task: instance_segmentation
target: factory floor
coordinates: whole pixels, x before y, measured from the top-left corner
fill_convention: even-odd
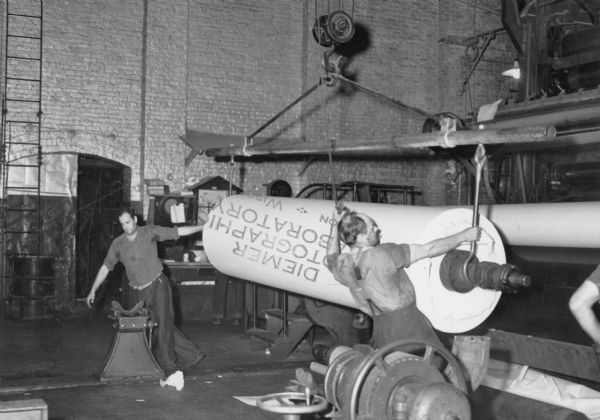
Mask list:
[[[263,420],[284,418],[282,414],[270,413],[236,399],[235,397],[256,396],[282,392],[296,376],[296,369],[301,368],[308,372],[313,358],[310,346],[304,342],[284,360],[276,360],[260,346],[252,346],[244,327],[232,325],[229,320],[218,326],[209,321],[186,321],[181,326],[182,331],[207,354],[206,358],[193,368],[184,371],[184,387],[179,391],[172,387],[161,387],[157,379],[136,379],[100,381],[99,376],[106,365],[116,331],[106,312],[90,310],[82,304],[74,313],[56,315],[49,319],[0,321],[0,419],[31,419],[40,417],[19,417],[3,414],[2,409],[11,404],[34,404],[41,400],[47,407],[48,419],[62,420],[71,419],[208,419],[212,420],[229,419]],[[532,405],[530,401],[516,400],[489,388],[482,387],[470,397],[474,420],[580,419],[569,410],[556,411],[549,406]],[[329,337],[325,331],[317,329],[314,338],[314,343],[328,343]],[[326,411],[319,414],[302,416],[302,420],[325,419]],[[507,407],[514,407],[524,414],[517,416],[514,410],[506,414]],[[323,376],[314,374],[316,380],[322,384]],[[496,415],[491,413],[492,407],[498,407]]]
[[[274,360],[263,350],[251,350],[250,339],[242,326],[234,326],[230,321],[216,327],[209,321],[189,321],[180,326],[182,330],[208,356],[195,367],[184,371],[185,382],[181,392],[170,386],[161,387],[158,380],[122,380],[101,382],[98,378],[105,365],[115,331],[112,321],[103,313],[81,308],[74,314],[55,316],[51,319],[0,321],[0,407],[7,402],[41,399],[47,404],[49,419],[257,419],[282,419],[282,414],[268,413],[239,401],[233,396],[253,396],[283,392],[299,367],[308,370],[312,356],[309,345],[301,346],[283,361]]]

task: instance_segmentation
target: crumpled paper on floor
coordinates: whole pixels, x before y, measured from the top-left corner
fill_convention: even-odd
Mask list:
[[[182,371],[179,371],[179,370],[169,376],[166,380],[161,379],[159,382],[161,387],[170,386],[175,387],[177,391],[181,391],[183,389],[184,385],[184,377]]]

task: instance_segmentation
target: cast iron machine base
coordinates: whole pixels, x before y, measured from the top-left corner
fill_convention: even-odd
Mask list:
[[[113,339],[107,362],[100,376],[100,381],[106,381],[130,378],[153,379],[159,379],[163,377],[163,373],[152,353],[150,344],[152,329],[156,324],[149,319],[147,309],[143,308],[144,301],[138,302],[132,310],[124,310],[118,302],[113,301],[111,305],[111,313],[109,317],[115,320],[116,332]]]

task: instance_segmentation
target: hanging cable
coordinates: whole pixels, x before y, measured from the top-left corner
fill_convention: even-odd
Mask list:
[[[332,191],[332,197],[335,203],[337,204],[338,200],[336,187],[334,174],[334,170],[332,154],[335,146],[335,141],[332,139],[330,139],[330,147],[328,151],[329,163],[330,175],[330,179]]]
[[[372,94],[383,98],[399,106],[411,111],[430,118],[433,114],[413,106],[404,103],[394,98],[388,96],[382,93],[367,87],[357,82],[351,80],[347,78],[340,74],[335,73],[331,75],[333,77],[343,81],[349,84],[367,92]]]
[[[229,167],[230,165],[229,183],[228,196],[231,196],[233,193],[233,181],[234,169],[236,165],[233,154],[230,156]]]

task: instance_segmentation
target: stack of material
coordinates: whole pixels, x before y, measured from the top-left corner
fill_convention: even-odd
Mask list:
[[[164,184],[164,182],[160,179],[145,179],[144,182],[147,187],[147,193],[150,195],[158,195],[169,194],[170,190],[169,186]]]

